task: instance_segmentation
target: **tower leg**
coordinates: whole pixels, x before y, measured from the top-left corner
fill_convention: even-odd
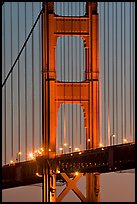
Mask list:
[[[87,173],[86,176],[86,184],[87,200],[89,202],[100,202],[100,188],[99,184],[100,182],[100,178],[99,174]]]
[[[51,174],[50,179],[50,202],[56,202],[56,175],[55,174]]]
[[[49,197],[50,193],[49,178],[49,172],[48,167],[46,167],[44,173],[43,177],[44,175],[43,187],[43,202],[50,202],[50,195]]]

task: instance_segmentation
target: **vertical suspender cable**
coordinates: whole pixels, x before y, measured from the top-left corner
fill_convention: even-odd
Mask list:
[[[45,39],[45,44],[44,41],[44,33],[43,35],[44,31],[44,23],[46,22],[46,18],[44,22],[44,18],[46,15],[47,14],[46,11],[45,6],[46,8],[46,3],[42,2],[43,13],[42,14],[42,20],[41,24],[42,28],[42,147],[44,147],[44,152],[46,149],[45,145],[46,125],[46,113],[45,108],[46,104],[45,95],[46,94],[45,85],[45,83],[46,85],[44,76],[43,72],[45,71],[45,69],[43,60],[44,56],[46,59],[47,55],[45,54],[45,56],[44,55],[43,51],[45,48],[45,53],[46,53],[46,44],[47,46],[46,41],[48,39]],[[42,182],[42,201],[43,203],[46,198],[45,194],[45,179],[46,175],[43,175]],[[43,168],[43,174],[45,174],[45,165]]]
[[[132,110],[131,105],[131,100],[132,102],[131,97],[132,97],[131,93],[132,91],[131,87],[131,83],[132,77],[131,79],[132,74],[131,76],[132,69],[131,68],[132,67],[131,60],[131,55],[132,57],[131,52],[132,48],[131,47],[131,37],[132,23],[131,14],[131,10],[132,6],[131,8],[131,2],[128,4],[130,4],[129,13],[130,18],[130,22],[129,25],[130,23],[129,34],[129,42],[130,46],[129,44],[130,48],[130,66],[129,64],[130,68],[130,72],[129,71],[130,75],[130,89],[129,87],[130,93],[130,140],[131,138],[133,133],[132,130],[132,117],[131,108]]]
[[[25,47],[25,155],[27,161],[27,47]],[[26,15],[26,1],[25,4],[25,40],[26,38],[26,18],[27,20]]]
[[[90,84],[89,86],[88,93],[89,105],[88,110],[89,114],[87,115],[89,115],[88,122],[88,130],[89,128],[88,134],[88,138],[86,138],[91,140],[92,141],[88,141],[87,139],[88,149],[90,148],[94,148],[94,138],[93,123],[93,82],[94,84],[93,80],[93,76],[92,72],[93,74],[92,59],[92,24],[93,23],[89,22],[89,29],[90,27],[89,36],[89,54],[88,58],[89,62],[88,65],[89,63],[89,68],[88,75],[89,85],[91,82],[91,90],[90,88]],[[91,5],[87,8],[91,10],[89,10],[89,15],[91,15],[91,16],[88,17],[91,18],[92,21],[92,3],[91,4]],[[89,2],[88,2],[89,4],[91,3]],[[92,121],[92,126],[91,124]],[[90,101],[91,99],[92,101]],[[91,137],[92,135],[92,139]]]
[[[59,113],[57,111],[57,107],[56,100],[57,96],[56,87],[56,83],[57,79],[55,77],[55,116],[56,118],[55,124],[57,125],[58,118],[58,114],[57,115],[56,113]],[[56,153],[57,155],[58,147],[58,133],[57,128],[58,128],[56,125],[56,138],[55,136],[56,140]],[[54,51],[55,51],[55,59],[54,57],[55,61],[55,71],[57,74],[56,70],[57,66],[57,60],[56,62],[57,56],[56,52],[57,54],[57,49],[56,51],[57,47],[57,43],[56,46],[56,47]],[[57,14],[57,4],[58,3],[54,2],[54,13]],[[56,21],[55,26],[55,30],[57,30],[57,19],[54,21]],[[56,77],[58,76],[56,75],[55,75]]]
[[[61,103],[61,146],[63,149],[63,136],[62,127],[63,123],[62,125],[63,121],[62,122],[63,116],[62,118],[63,112],[62,114],[63,110],[62,109],[63,107]],[[62,59],[62,38],[60,38],[60,43],[61,47],[60,52],[61,59],[60,57],[61,71],[61,82],[62,80],[62,66],[63,68]],[[60,9],[61,13],[60,11],[62,17],[62,2],[60,2]]]
[[[32,35],[32,152],[34,152],[34,43],[33,32]],[[33,27],[34,17],[33,14],[34,16],[33,2],[32,3],[32,25]]]
[[[18,58],[18,150],[20,153],[20,61]],[[19,36],[20,38],[19,29],[19,22],[20,24],[19,19],[20,19],[19,16],[19,2],[17,3],[18,5],[18,54],[19,52],[19,47],[20,39]]]
[[[41,34],[41,31],[40,33],[41,27],[41,20],[39,20],[39,35],[38,33],[39,37],[39,145],[42,146],[41,130],[41,53],[42,55],[41,50],[41,36],[40,38]],[[41,1],[39,4],[39,8],[41,11]]]
[[[133,29],[132,34],[132,39],[133,37],[132,41],[133,45],[132,43],[133,55],[133,66],[132,64],[133,68],[133,140],[135,140],[135,36],[134,34],[135,30],[135,26],[134,28],[135,24],[135,5],[134,7],[135,3],[133,1],[132,12],[132,16],[133,26],[132,31]]]
[[[65,85],[66,81],[65,70],[66,66],[65,61],[65,53],[66,55],[65,50],[65,35],[63,38],[63,63],[64,61],[63,65],[64,73],[63,79],[64,83],[64,122],[63,120],[64,128],[64,140],[63,145],[66,144],[66,112],[65,97]],[[63,2],[63,16],[64,16],[65,16],[65,2]],[[63,26],[65,32],[65,23],[63,22]],[[63,20],[64,22],[64,17],[63,18]],[[64,148],[66,147],[65,145]]]
[[[71,150],[71,143],[70,130],[70,105],[68,105],[68,140],[69,150]],[[70,38],[68,35],[68,83],[70,81],[69,77],[70,69],[69,71],[70,66],[69,68],[70,65],[69,60],[70,62],[69,54],[70,48],[69,50],[70,46]],[[69,1],[68,3],[68,17],[69,15]]]
[[[114,98],[115,100],[114,93],[114,77],[115,79],[114,74],[114,2],[112,2],[112,78],[113,82],[112,87],[113,85],[113,98],[112,96],[113,104],[113,129],[112,127],[113,132],[112,130],[113,134],[111,136],[112,142],[112,146],[113,144],[113,139],[115,138],[113,138],[115,127],[115,117],[114,102]]]
[[[5,154],[4,157],[5,155],[4,162],[6,165],[6,141],[7,143],[6,138],[6,133],[7,135],[6,128],[6,118],[7,120],[6,115],[7,111],[6,110],[6,85],[5,83],[4,92],[4,110],[5,114],[3,115],[5,116],[4,120],[5,118],[4,123],[4,129],[5,133],[4,138],[4,144]],[[6,65],[5,67],[6,63],[5,58],[5,52],[6,54],[5,49],[5,6],[4,4],[3,11],[3,26],[4,36],[3,34],[4,40],[4,48],[3,46],[4,50],[4,56],[3,54],[4,60],[3,59],[4,62],[4,78],[5,80],[6,72]]]
[[[100,71],[99,78],[100,76],[99,81],[99,129],[100,141],[101,145],[103,140],[102,135],[103,137],[102,130],[102,68],[101,70],[102,64],[102,57],[101,52],[102,54],[101,49],[102,51],[101,42],[102,26],[100,25],[102,25],[101,21],[102,17],[100,16],[102,15],[101,8],[102,4],[101,2],[97,3],[99,4],[99,73]],[[110,137],[110,135],[107,136]]]
[[[126,18],[125,11],[125,1],[124,4],[124,105],[123,103],[124,109],[124,137],[126,138],[127,137],[126,132],[126,22],[125,24],[126,21],[125,16]]]
[[[81,77],[82,71],[84,67],[85,66],[82,67],[81,61],[82,59],[81,54],[82,52],[80,52],[81,46],[80,48],[80,43],[79,41],[79,45],[77,49],[78,49],[79,53],[79,58],[80,64],[79,62],[80,71],[79,69],[80,79],[79,77],[80,81],[80,112],[79,110],[80,114],[79,112],[80,116],[79,114],[80,118],[80,122],[79,120],[80,126],[80,133],[79,131],[80,137],[80,148],[82,148],[81,132],[81,122],[82,118],[81,107],[82,109],[81,104]],[[81,12],[80,8],[81,2],[79,2],[79,18],[80,16],[80,10]],[[81,20],[80,22],[79,29],[81,33]],[[83,53],[84,51],[84,47],[83,49]],[[84,57],[84,53],[83,54]]]
[[[117,2],[115,2],[116,4],[116,17],[115,15],[116,19],[116,28],[115,26],[116,34],[116,53],[115,51],[116,55],[116,144],[118,144],[118,117],[119,119],[118,114],[118,89],[117,88],[118,82],[117,78],[118,78],[117,72],[118,74],[117,69],[117,60],[118,60],[117,56],[118,52],[117,47],[117,31],[118,33],[117,28]]]
[[[11,73],[11,157],[13,161],[13,73]],[[10,17],[11,23],[10,21],[11,25],[11,67],[12,65],[12,1],[10,4],[10,9],[11,19]]]
[[[123,25],[122,27],[123,23],[123,2],[121,2],[121,139],[123,143]]]
[[[49,69],[50,71],[49,62],[49,46],[50,48],[49,43],[49,23],[48,6],[48,2],[46,2],[46,27],[47,25],[46,30],[47,28],[46,33],[47,33],[46,38],[46,55],[47,61],[46,59],[47,65],[47,86],[48,88],[46,89],[47,93],[46,107],[48,107],[48,116],[45,118],[47,119],[46,123],[48,123],[48,135],[46,135],[46,140],[45,144],[46,144],[48,148],[47,147],[48,153],[47,151],[48,155],[48,159],[49,158],[50,138],[50,120],[51,122],[50,117],[50,80]],[[46,167],[46,176],[45,174],[46,178],[45,185],[47,185],[47,188],[51,187],[50,186],[50,178],[49,167],[50,166]],[[47,197],[45,200],[50,201],[50,191],[48,190]]]
[[[90,73],[91,76],[90,79],[92,82],[91,83],[92,95],[91,93],[92,97],[91,95],[92,99],[92,107],[90,107],[91,103],[90,102],[89,108],[90,106],[89,112],[89,114],[91,110],[92,114],[92,119],[91,118],[90,116],[89,120],[89,125],[91,121],[90,120],[92,120],[92,140],[92,146],[88,146],[91,148],[91,147],[94,148],[94,129],[93,131],[94,126],[94,122],[93,121],[94,121],[94,117],[93,104],[94,98],[93,100],[94,92],[93,94],[94,88],[92,87],[94,87],[93,72],[93,63],[92,59],[93,61],[92,56],[92,50],[93,52],[92,47],[92,25],[91,23],[91,27],[90,40],[91,38],[90,45],[91,49],[89,58],[90,57],[91,58]],[[91,21],[92,19],[92,2],[91,4]],[[89,127],[89,132],[91,132],[91,130]],[[90,94],[89,95],[90,97]]]
[[[104,142],[106,146],[106,86],[105,88],[106,84],[105,85],[106,81],[105,70],[106,64],[106,60],[105,59],[106,55],[106,51],[105,44],[106,44],[105,39],[106,27],[105,20],[106,18],[105,17],[106,13],[105,8],[105,1],[104,4],[104,97],[103,95],[104,99]]]
[[[74,45],[75,49],[74,51],[75,53],[76,58],[75,56],[75,58],[74,69],[76,70],[75,74],[76,73],[75,79],[76,83],[78,78],[77,77],[78,74],[77,69],[77,38],[76,36],[74,40],[75,46]],[[77,107],[78,109],[77,105],[78,107],[77,103],[75,107],[76,107],[76,129],[75,127],[76,131],[76,145],[78,148],[78,125],[77,112]],[[76,6],[77,2],[75,2],[75,17],[77,12],[77,7]]]
[[[71,57],[72,61],[71,59],[72,64],[71,65],[72,69],[70,70],[72,70],[71,74],[72,88],[72,152],[74,148],[73,145],[73,127],[74,129],[73,122],[73,110],[74,112],[73,107],[73,35],[71,38]],[[73,29],[72,16],[72,7],[73,9],[72,4],[74,2],[71,2],[71,33]]]
[[[110,97],[109,94],[109,90],[110,86],[109,88],[110,84],[109,86],[110,73],[109,70],[110,72],[109,68],[109,64],[110,66],[109,61],[109,57],[110,59],[109,52],[109,1],[108,3],[108,32],[107,30],[108,34],[108,86],[107,84],[108,88],[108,140],[107,144],[110,145],[110,99],[109,101]]]

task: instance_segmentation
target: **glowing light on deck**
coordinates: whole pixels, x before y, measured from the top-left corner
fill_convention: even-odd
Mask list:
[[[61,155],[63,152],[63,148],[61,148],[63,147],[59,148],[60,152]]]
[[[42,175],[41,175],[37,172],[36,174],[38,177],[42,177]]]
[[[10,160],[10,164],[14,164],[14,161],[12,160]]]
[[[60,170],[58,168],[56,172],[59,173],[60,173]]]
[[[79,154],[82,154],[82,152],[79,152]]]
[[[103,147],[103,144],[101,143],[98,145],[101,147]]]
[[[64,143],[65,148],[67,145],[67,143]]]
[[[44,151],[44,149],[42,147],[40,148],[43,153]]]
[[[77,172],[75,172],[76,177],[79,173]]]
[[[34,156],[32,152],[30,154],[29,152],[29,157],[32,159],[34,159]]]
[[[123,140],[124,143],[127,143],[128,141],[125,137]]]
[[[76,147],[75,150],[76,151],[80,151],[80,149]]]

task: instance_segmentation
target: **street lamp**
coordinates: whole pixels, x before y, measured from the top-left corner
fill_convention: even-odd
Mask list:
[[[124,143],[128,143],[128,141],[125,137],[123,140]]]
[[[109,136],[111,136],[111,145],[114,145],[115,143],[114,144],[116,135],[114,134],[113,134]]]

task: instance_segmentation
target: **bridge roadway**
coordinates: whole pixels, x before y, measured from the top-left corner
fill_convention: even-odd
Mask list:
[[[2,168],[2,189],[14,188],[16,187],[29,185],[43,182],[42,172],[43,170],[43,165],[49,165],[52,169],[54,174],[55,172],[57,181],[63,181],[63,178],[61,177],[61,173],[67,173],[68,177],[74,176],[74,172],[78,171],[84,174],[87,173],[100,173],[98,174],[104,173],[124,170],[131,169],[135,169],[135,143],[133,142],[131,143],[122,144],[110,146],[76,152],[66,154],[58,155],[53,159],[48,159],[43,156],[39,156],[34,160],[22,162],[15,163],[11,165],[4,165]],[[57,169],[60,170],[60,173],[57,172]],[[36,174],[38,171],[38,177]]]

